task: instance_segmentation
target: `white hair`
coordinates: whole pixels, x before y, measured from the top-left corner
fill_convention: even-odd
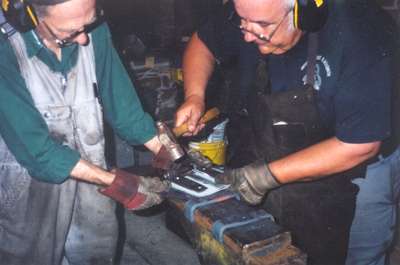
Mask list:
[[[290,10],[294,8],[295,4],[295,0],[284,0],[284,5],[287,10]]]
[[[34,11],[37,17],[41,19],[43,18],[48,14],[47,10],[48,6],[46,5],[42,5],[32,4]]]

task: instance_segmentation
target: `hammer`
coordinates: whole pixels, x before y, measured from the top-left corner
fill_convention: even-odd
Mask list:
[[[209,110],[200,118],[200,119],[199,123],[206,123],[211,120],[217,117],[220,113],[221,112],[217,109],[219,108],[213,108]],[[173,132],[174,134],[177,138],[184,134],[184,133],[188,132],[188,123],[186,122],[184,123],[178,127],[173,128]]]
[[[168,126],[164,123],[159,120],[156,124],[158,131],[158,137],[160,141],[163,145],[163,149],[169,154],[170,160],[166,159],[162,156],[156,156],[153,162],[153,166],[157,168],[165,168],[169,167],[170,161],[175,161],[179,159],[185,155],[184,151],[176,139],[177,138],[187,132],[188,132],[188,126],[187,122],[178,127],[176,127],[171,131]],[[201,117],[200,122],[205,123],[218,116],[220,111],[216,108],[213,108],[208,111]]]

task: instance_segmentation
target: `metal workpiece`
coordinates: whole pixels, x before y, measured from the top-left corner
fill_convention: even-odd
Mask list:
[[[207,168],[211,168],[213,165],[211,161],[206,157],[202,155],[199,151],[192,149],[187,149],[186,152],[189,158],[196,166],[207,169]]]

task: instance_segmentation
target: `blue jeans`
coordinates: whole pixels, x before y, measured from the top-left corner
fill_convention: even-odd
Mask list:
[[[365,178],[358,178],[352,182],[359,186],[360,190],[357,196],[355,216],[351,227],[348,252],[347,256],[346,265],[383,265],[385,262],[387,251],[391,244],[395,233],[396,221],[396,211],[398,199],[400,192],[400,147],[395,152],[388,157],[368,166]]]

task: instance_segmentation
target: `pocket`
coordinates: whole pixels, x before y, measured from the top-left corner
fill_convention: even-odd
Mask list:
[[[365,178],[358,178],[352,181],[359,186],[360,190],[357,197],[357,207],[372,207],[372,205],[378,204],[382,205],[386,204],[393,204],[394,202],[392,186],[391,166],[388,161],[382,160],[367,167],[366,175]]]
[[[2,216],[9,215],[10,211],[15,211],[15,206],[17,202],[22,196],[28,192],[29,186],[31,181],[31,177],[28,174],[27,170],[18,165],[1,165],[0,168],[0,215]]]
[[[305,126],[299,123],[295,124],[296,123],[286,124],[274,124],[273,127],[275,142],[281,149],[285,150],[285,154],[287,155],[303,148],[307,143],[306,133]]]
[[[83,102],[78,106],[74,107],[73,111],[74,119],[76,130],[76,140],[79,146],[78,149],[81,154],[83,158],[101,167],[105,167],[104,156],[104,147],[105,143],[103,129],[103,123],[101,109],[97,101],[98,100],[88,100],[90,101]]]
[[[316,102],[316,92],[313,88],[309,86],[305,86],[297,89],[292,89],[285,91],[272,93],[265,97],[266,104],[270,110],[273,119],[287,121],[285,122],[292,123],[315,124],[319,124],[320,120],[319,111]]]
[[[97,100],[90,100],[73,109],[74,111],[76,126],[80,141],[83,145],[88,146],[93,146],[99,143],[103,138],[103,127],[102,114],[97,102]]]
[[[72,111],[70,106],[54,106],[48,105],[46,106],[38,106],[38,110],[39,110],[48,127],[51,137],[61,144],[65,144],[71,147],[74,147],[73,132],[73,124],[71,119],[72,115]]]

